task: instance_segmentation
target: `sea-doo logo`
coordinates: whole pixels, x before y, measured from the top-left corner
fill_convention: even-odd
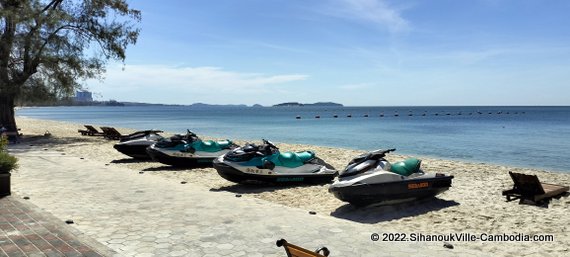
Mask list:
[[[408,189],[416,189],[425,188],[429,187],[429,183],[427,182],[422,182],[420,183],[412,183],[408,184]]]
[[[250,173],[259,174],[265,173],[261,170],[257,169],[247,168],[246,171],[246,172]]]
[[[194,155],[190,153],[176,152],[172,152],[171,155],[175,157],[193,157]]]

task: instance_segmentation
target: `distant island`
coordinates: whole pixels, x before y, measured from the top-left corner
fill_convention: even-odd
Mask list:
[[[272,106],[275,107],[280,107],[307,106],[321,106],[332,107],[330,106],[337,107],[343,107],[343,105],[338,103],[329,102],[325,102],[309,103],[289,102],[285,102],[287,103],[282,103],[274,105]]]

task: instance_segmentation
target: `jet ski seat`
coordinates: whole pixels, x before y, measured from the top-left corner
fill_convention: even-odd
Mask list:
[[[203,141],[198,141],[193,143],[192,146],[196,151],[213,152],[217,152],[223,149],[229,148],[229,147],[232,143],[232,142],[228,140],[220,141],[207,140]]]
[[[294,168],[299,167],[303,165],[308,161],[314,158],[315,156],[314,152],[309,151],[306,151],[302,152],[287,152],[279,153],[276,160],[273,162],[277,165],[286,167],[290,168]]]
[[[416,173],[420,171],[421,160],[415,158],[411,158],[400,162],[392,163],[391,166],[390,171],[397,174],[404,176],[408,176],[414,173]]]

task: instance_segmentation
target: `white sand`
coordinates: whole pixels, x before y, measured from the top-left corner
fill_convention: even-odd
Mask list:
[[[17,122],[23,133],[27,138],[23,143],[35,145],[44,148],[52,148],[67,154],[122,166],[154,175],[206,186],[212,190],[225,190],[289,206],[317,212],[361,223],[365,226],[372,226],[370,231],[435,234],[453,233],[494,234],[541,234],[554,236],[554,242],[450,242],[456,247],[463,247],[482,250],[498,256],[522,256],[526,255],[547,256],[570,256],[569,212],[570,197],[563,197],[552,200],[547,209],[530,205],[519,205],[517,201],[506,202],[500,191],[512,188],[512,182],[507,171],[538,175],[542,182],[570,185],[570,174],[552,172],[480,163],[472,163],[426,158],[422,158],[422,168],[428,172],[437,172],[455,175],[451,189],[431,201],[393,206],[370,207],[362,209],[356,209],[338,200],[327,191],[328,185],[283,188],[277,187],[241,186],[225,180],[212,168],[196,169],[172,169],[159,163],[149,162],[135,162],[113,149],[112,145],[117,142],[97,137],[80,136],[77,130],[83,128],[82,124],[77,124],[17,117]],[[317,155],[338,169],[343,169],[352,158],[363,152],[353,150],[305,145],[295,145],[276,142],[280,149],[287,151],[314,150]],[[400,160],[408,156],[392,154],[387,158],[391,161]],[[53,135],[49,138],[41,137],[47,130]],[[134,130],[117,128],[123,133],[128,133]],[[241,144],[246,143],[237,139],[236,143]],[[540,160],[529,160],[529,162],[540,162]]]

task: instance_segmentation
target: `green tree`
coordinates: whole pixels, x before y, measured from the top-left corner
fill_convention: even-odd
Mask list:
[[[15,131],[14,106],[16,99],[21,99],[31,94],[36,98],[39,91],[48,97],[72,95],[79,86],[79,79],[100,78],[105,71],[105,65],[111,60],[124,61],[127,46],[135,44],[140,30],[137,25],[141,18],[140,10],[131,9],[125,0],[0,0],[0,123],[10,131]]]

